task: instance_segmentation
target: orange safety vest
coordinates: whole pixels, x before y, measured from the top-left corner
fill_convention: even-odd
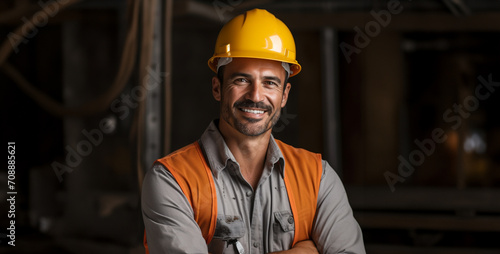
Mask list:
[[[210,243],[214,234],[217,220],[217,198],[215,186],[211,171],[204,157],[198,142],[192,144],[180,149],[157,161],[162,164],[168,169],[175,179],[184,193],[193,209],[195,220],[198,224],[201,230],[206,243]],[[295,224],[294,238],[292,246],[298,242],[303,240],[310,239],[314,219],[316,211],[318,193],[322,174],[322,166],[321,155],[310,152],[303,149],[295,148],[276,139],[276,141],[285,159],[285,170],[284,179]],[[144,234],[144,245],[147,253],[149,253],[147,242],[146,234]]]

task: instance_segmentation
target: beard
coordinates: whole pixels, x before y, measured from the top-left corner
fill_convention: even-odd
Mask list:
[[[269,130],[273,128],[278,121],[280,117],[280,110],[272,111],[273,107],[265,104],[261,102],[256,103],[250,100],[243,100],[235,102],[233,106],[226,104],[221,104],[221,118],[228,123],[239,132],[247,136],[259,136],[265,133]],[[255,108],[256,109],[265,110],[270,117],[266,119],[259,119],[245,118],[241,120],[237,118],[235,113],[240,110],[241,107]]]

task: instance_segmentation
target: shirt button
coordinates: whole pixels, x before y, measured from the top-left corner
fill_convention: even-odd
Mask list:
[[[258,242],[254,242],[253,245],[256,249],[257,248],[259,247],[259,243]]]
[[[247,191],[246,194],[247,197],[251,197],[253,193],[251,192],[253,191]]]
[[[293,224],[294,222],[294,221],[293,217],[289,216],[291,217],[288,217],[288,222],[289,224]]]

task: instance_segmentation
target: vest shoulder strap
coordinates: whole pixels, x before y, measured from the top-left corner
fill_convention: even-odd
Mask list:
[[[321,155],[290,146],[278,140],[275,140],[285,158],[284,179],[295,224],[295,229],[294,240],[292,246],[298,242],[303,240],[310,239],[317,206],[317,201],[322,172],[322,164]]]
[[[163,164],[171,173],[177,182],[190,203],[194,213],[194,218],[200,227],[204,238],[208,244],[214,235],[217,217],[217,199],[215,185],[212,175],[212,172],[206,162],[198,142],[195,142],[157,161]]]

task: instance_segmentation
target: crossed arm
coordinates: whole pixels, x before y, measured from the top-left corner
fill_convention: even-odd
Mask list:
[[[274,254],[315,254],[319,253],[316,247],[316,246],[312,240],[307,240],[296,243],[290,250],[275,252],[272,253]]]
[[[319,253],[313,241],[311,240],[306,240],[297,243],[289,250],[274,252],[268,254],[317,254]]]
[[[307,240],[299,242],[289,250],[269,253],[270,254],[316,254],[320,253],[318,252],[314,243],[312,240]]]

